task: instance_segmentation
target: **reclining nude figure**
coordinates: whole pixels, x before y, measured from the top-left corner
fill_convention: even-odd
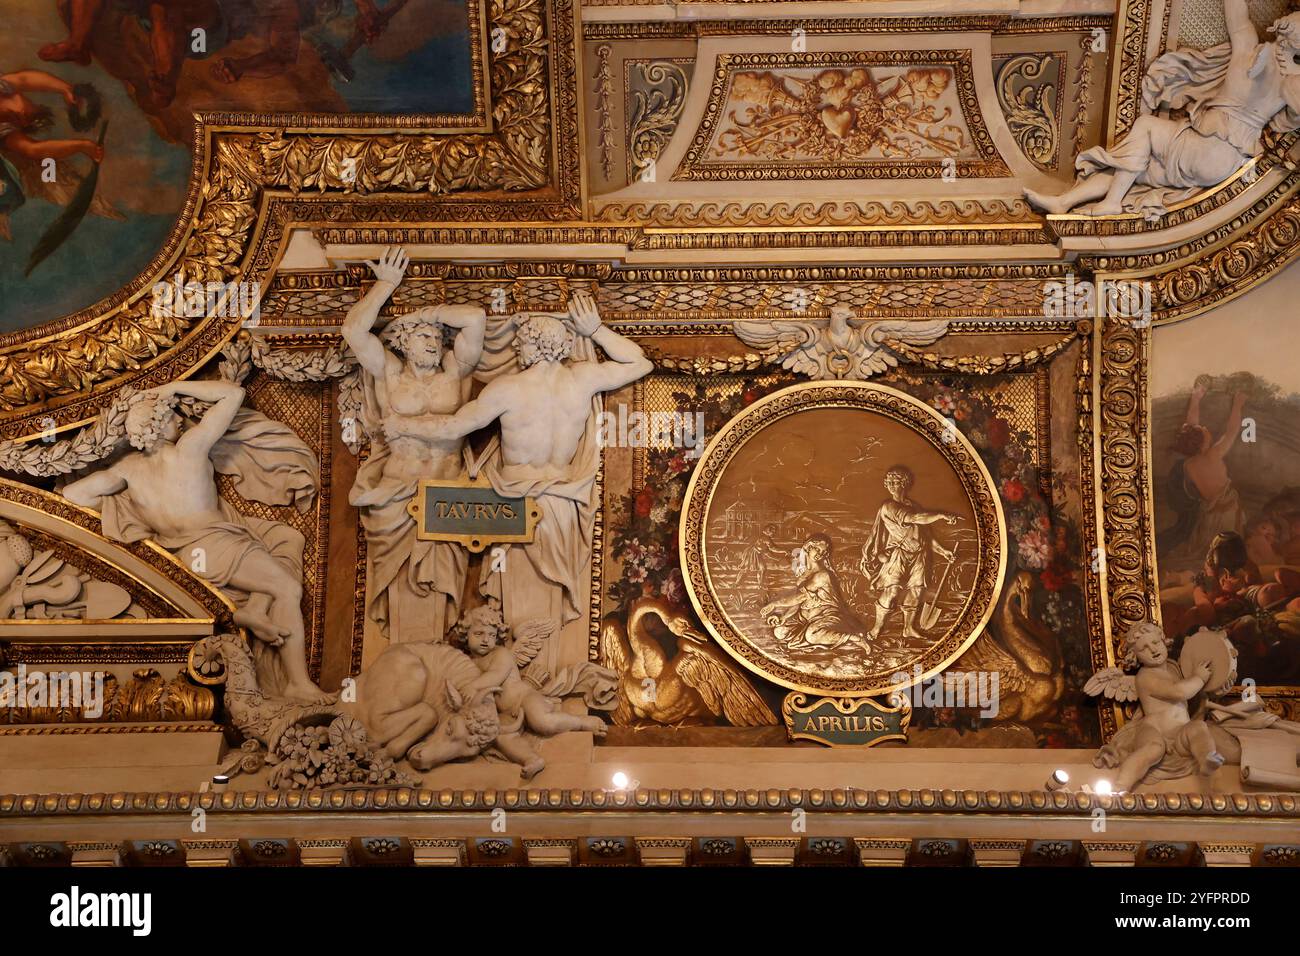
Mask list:
[[[1247,0],[1223,0],[1229,41],[1204,51],[1172,51],[1161,56],[1151,65],[1143,84],[1144,111],[1122,141],[1109,150],[1099,145],[1080,154],[1075,162],[1080,175],[1070,190],[1053,197],[1028,189],[1023,192],[1032,206],[1059,215],[1091,202],[1093,215],[1115,215],[1127,211],[1162,212],[1166,205],[1225,181],[1259,152],[1260,137],[1265,125],[1282,132],[1300,128],[1300,13],[1290,13],[1267,28],[1277,39],[1261,43],[1248,13]],[[1167,118],[1151,114],[1155,109],[1187,110],[1186,118]],[[1134,186],[1150,188],[1129,193]]]
[[[308,675],[301,602],[302,535],[286,524],[243,515],[220,496],[215,481],[214,455],[223,458],[223,473],[237,473],[227,463],[239,460],[244,445],[250,470],[236,479],[249,484],[244,496],[279,505],[301,498],[306,489],[315,490],[315,458],[286,427],[243,409],[241,423],[231,430],[241,412],[244,388],[225,381],[181,381],[141,393],[126,414],[126,435],[137,450],[65,487],[62,494],[71,501],[100,512],[107,537],[130,542],[150,538],[173,553],[193,572],[223,590],[231,590],[238,609],[233,619],[275,652],[274,677],[261,685],[272,695],[311,703],[324,697]],[[175,408],[178,395],[211,404],[196,423],[182,433],[180,416]],[[272,467],[253,474],[258,461]]]

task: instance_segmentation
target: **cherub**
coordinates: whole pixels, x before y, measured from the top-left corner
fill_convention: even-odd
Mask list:
[[[1205,719],[1191,719],[1188,703],[1205,690],[1213,669],[1207,661],[1198,662],[1191,675],[1184,676],[1178,664],[1169,659],[1169,642],[1160,626],[1150,622],[1137,622],[1128,629],[1120,646],[1121,667],[1106,668],[1095,673],[1084,687],[1089,695],[1101,694],[1121,702],[1137,700],[1141,710],[1097,754],[1094,765],[1118,770],[1114,788],[1117,792],[1128,792],[1155,770],[1156,776],[1181,777],[1194,771],[1207,776],[1224,764]],[[1124,673],[1140,664],[1136,676]]]
[[[545,762],[524,734],[526,730],[542,736],[550,736],[567,731],[588,731],[603,738],[606,730],[606,723],[599,717],[570,715],[559,710],[557,700],[546,695],[534,684],[520,674],[520,669],[531,663],[556,629],[553,621],[540,619],[523,622],[515,626],[511,641],[505,642],[512,630],[504,623],[499,607],[489,604],[473,609],[463,616],[456,629],[457,641],[482,672],[482,676],[470,685],[466,695],[471,697],[480,692],[499,689],[496,699],[501,728],[494,744],[508,759],[521,765],[522,778],[529,779],[544,769]]]

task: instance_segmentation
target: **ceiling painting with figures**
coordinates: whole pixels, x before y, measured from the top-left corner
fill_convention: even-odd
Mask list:
[[[402,113],[454,116],[473,112],[475,96],[472,65],[479,29],[476,4],[461,0],[196,0],[162,4],[116,0],[2,0],[0,8],[0,256],[0,293],[6,302],[0,336],[89,308],[138,276],[163,246],[185,208],[195,147],[195,113],[377,114]]]
[[[182,947],[193,938],[186,874],[199,867],[317,867],[332,899],[353,900],[345,868],[452,874],[468,867],[527,877],[538,867],[644,867],[781,868],[796,882],[842,867],[889,875],[892,867],[1079,867],[1086,892],[1027,876],[944,897],[953,921],[976,922],[998,905],[1019,934],[1108,923],[1131,903],[1099,894],[1102,867],[1125,867],[1159,885],[1173,867],[1251,867],[1260,882],[1300,866],[1300,377],[1293,357],[1300,272],[1300,0],[833,0],[0,0],[0,873],[68,865],[159,873],[155,913]],[[244,940],[320,903],[320,886],[289,880],[279,908],[210,906]],[[605,916],[601,895],[565,894],[550,916]],[[15,921],[44,912],[13,894]]]

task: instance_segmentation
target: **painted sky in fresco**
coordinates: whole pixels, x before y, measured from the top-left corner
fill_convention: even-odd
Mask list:
[[[56,89],[0,89],[0,307],[0,334],[28,328],[92,305],[132,280],[161,248],[183,205],[191,161],[192,113],[201,110],[463,113],[472,110],[470,41],[464,0],[189,0],[174,5],[176,22],[159,27],[147,19],[148,4],[131,0],[103,0],[82,45],[77,43],[78,24],[65,24],[54,0],[0,0],[0,77],[30,72],[13,86],[52,86]],[[39,181],[40,157],[23,156],[10,134],[41,142],[96,139],[101,124],[79,133],[72,126],[59,84],[91,84],[102,101],[102,121],[107,121],[103,160],[91,210],[56,250],[25,277],[31,255],[93,165],[86,154],[55,158],[63,194]],[[161,34],[179,53],[161,62],[153,47]],[[208,49],[200,56],[187,48],[199,29]],[[32,121],[41,107],[49,111],[45,121]]]

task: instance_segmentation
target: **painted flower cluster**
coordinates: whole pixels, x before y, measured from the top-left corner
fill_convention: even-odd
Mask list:
[[[1010,406],[998,398],[1006,386],[1002,376],[985,379],[979,392],[971,389],[969,379],[943,376],[899,376],[895,385],[926,402],[951,421],[978,451],[999,491],[1006,524],[1008,552],[1007,577],[1019,571],[1030,571],[1037,579],[1033,592],[1033,614],[1057,636],[1064,656],[1065,690],[1057,718],[1033,729],[1041,746],[1089,746],[1099,741],[1095,712],[1081,690],[1091,673],[1082,584],[1083,543],[1077,521],[1060,506],[1067,480],[1062,474],[1042,475],[1033,457],[1035,436],[1013,424]],[[976,727],[989,722],[944,708],[914,714],[913,725]]]
[[[615,605],[614,614],[625,615],[632,601],[644,597],[664,598],[676,607],[690,611],[678,558],[678,532],[680,511],[692,470],[699,459],[688,456],[690,449],[668,448],[647,451],[645,475],[653,476],[644,487],[614,502],[610,517],[609,556],[622,565],[619,578],[607,584],[606,597]],[[786,383],[777,381],[746,382],[743,388],[725,396],[684,378],[682,389],[672,394],[678,410],[703,411],[706,437],[715,434],[743,408]]]

